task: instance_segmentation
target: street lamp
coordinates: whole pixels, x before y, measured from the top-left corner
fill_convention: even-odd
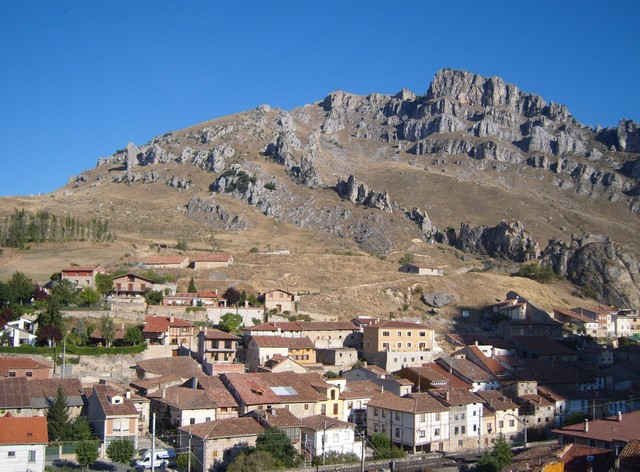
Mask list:
[[[523,425],[524,429],[524,446],[526,449],[527,445],[527,424],[526,419],[521,419],[517,416],[514,415],[510,413],[507,413],[503,416],[508,416],[512,417],[521,424]]]

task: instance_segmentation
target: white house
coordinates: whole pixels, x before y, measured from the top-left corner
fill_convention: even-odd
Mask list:
[[[4,338],[8,340],[8,344],[12,347],[17,347],[23,344],[35,345],[36,339],[37,322],[31,320],[23,317],[18,320],[7,322],[0,333],[0,338]]]
[[[8,413],[0,418],[0,471],[20,471],[43,472],[45,465],[45,451],[48,441],[47,421],[45,416],[25,417],[13,417]]]
[[[355,440],[354,425],[349,423],[322,415],[316,415],[300,419],[301,437],[301,441],[302,449],[312,457],[323,456],[321,455],[331,453],[344,454],[355,454],[359,457],[361,457],[362,442]]]

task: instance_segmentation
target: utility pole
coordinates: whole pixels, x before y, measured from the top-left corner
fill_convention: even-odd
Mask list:
[[[156,426],[156,413],[154,412],[152,416],[152,434],[151,455],[151,472],[155,472],[155,448]]]
[[[366,443],[366,431],[359,434],[361,434],[362,449],[361,450],[361,463],[360,472],[365,472],[365,463]]]
[[[326,419],[324,419],[323,422],[323,426],[322,445],[322,459],[323,467],[325,464],[325,454],[326,434]]]
[[[187,472],[191,472],[191,445],[192,435],[191,431],[189,431],[188,448],[188,457]]]
[[[66,337],[67,336],[63,337],[63,344],[62,363],[61,378],[64,379],[65,372],[66,366]]]

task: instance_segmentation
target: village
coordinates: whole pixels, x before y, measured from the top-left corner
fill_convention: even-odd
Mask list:
[[[285,287],[252,294],[235,288],[198,290],[197,271],[223,269],[235,263],[231,253],[152,255],[126,271],[109,272],[100,265],[64,267],[45,284],[36,284],[19,272],[0,288],[0,470],[57,471],[100,462],[113,470],[245,471],[262,469],[359,470],[499,470],[583,471],[640,470],[640,314],[634,310],[589,304],[547,311],[514,292],[474,313],[461,310],[458,330],[439,334],[428,321],[387,315],[354,313],[344,319],[316,319],[298,309],[302,295]],[[441,277],[444,269],[406,264],[400,270],[426,277]],[[172,271],[193,271],[185,288],[171,276]]]

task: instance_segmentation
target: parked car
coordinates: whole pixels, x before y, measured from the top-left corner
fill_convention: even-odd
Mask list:
[[[153,466],[156,468],[164,468],[170,464],[171,462],[175,460],[175,451],[171,450],[163,449],[155,449],[155,457],[153,461]],[[136,469],[150,469],[152,466],[152,452],[150,449],[143,453],[140,459],[135,462]]]

